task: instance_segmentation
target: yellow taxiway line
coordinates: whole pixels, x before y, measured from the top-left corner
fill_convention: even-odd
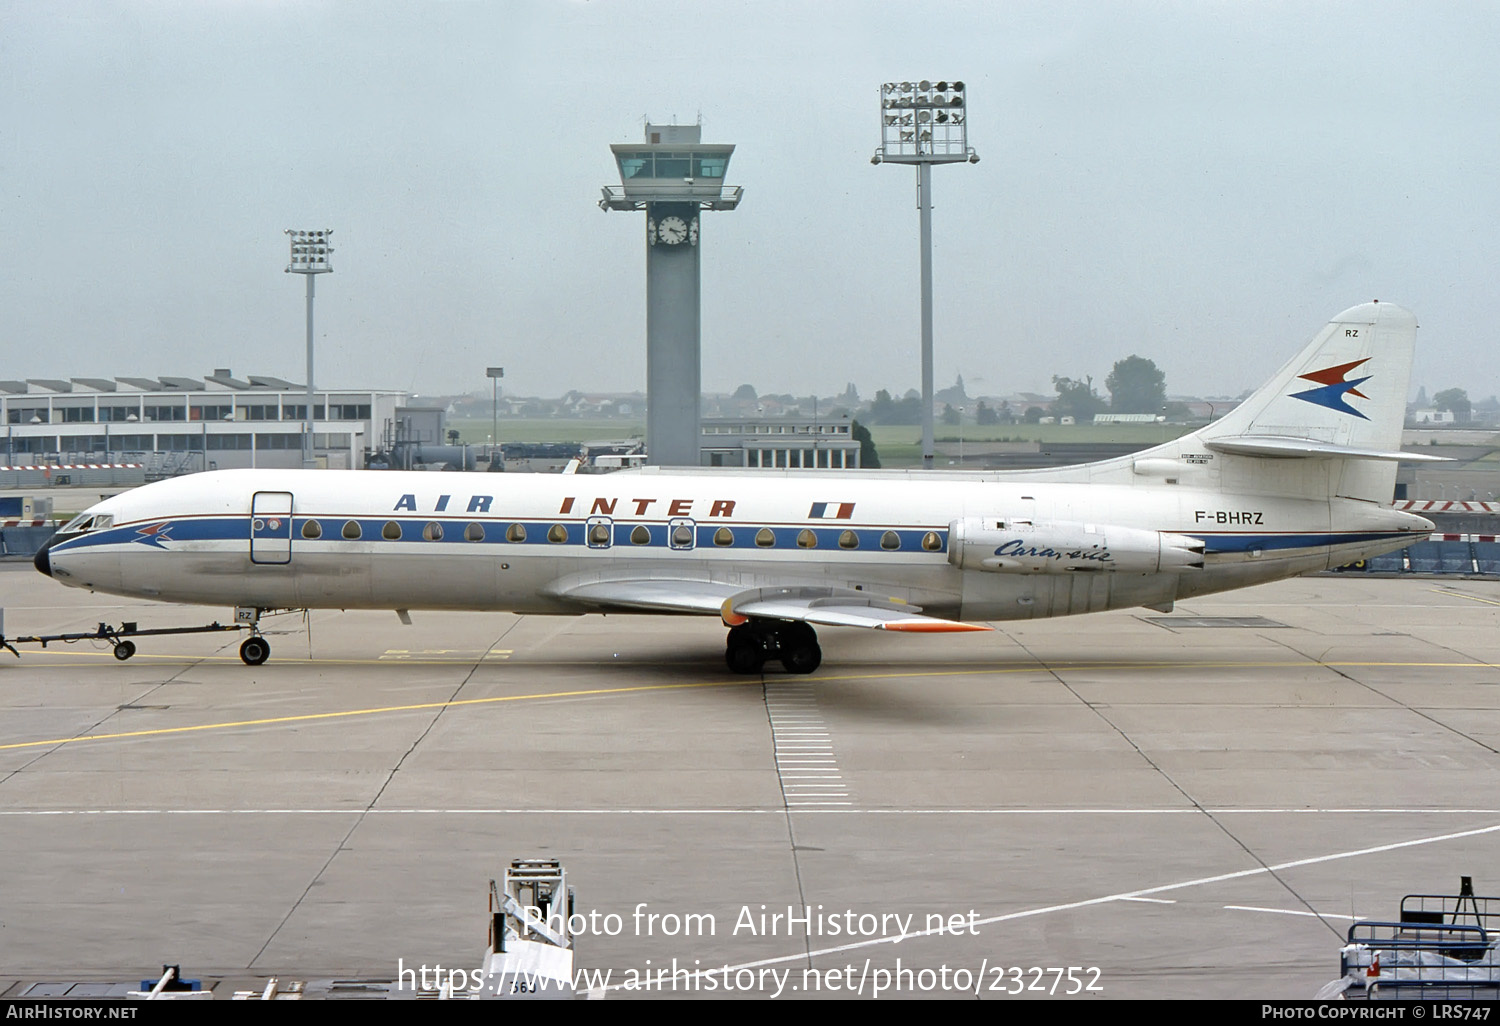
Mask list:
[[[208,731],[333,720],[412,711],[437,710],[512,702],[633,694],[645,692],[740,686],[762,686],[759,675],[728,680],[669,684],[639,685],[453,700],[223,722],[0,744],[0,751],[72,744],[82,742],[165,736]],[[1045,672],[1051,670],[1161,670],[1335,668],[1405,668],[1496,669],[1496,664],[1472,661],[1456,662],[1308,661],[1310,660],[1261,662],[1061,663],[1030,663],[1021,666],[977,667],[935,671],[842,674],[805,678],[810,683],[820,683],[992,675]]]

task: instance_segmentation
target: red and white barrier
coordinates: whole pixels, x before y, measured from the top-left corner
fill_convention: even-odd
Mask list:
[[[48,472],[62,470],[103,470],[126,469],[141,469],[145,465],[140,463],[88,463],[84,464],[61,464],[0,466],[0,471],[41,471]]]
[[[1445,500],[1399,500],[1392,503],[1394,509],[1416,513],[1459,513],[1500,514],[1500,502]]]

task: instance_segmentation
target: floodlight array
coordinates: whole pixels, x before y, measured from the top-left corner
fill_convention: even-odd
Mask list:
[[[332,271],[330,256],[334,250],[330,245],[332,230],[286,230],[290,243],[290,264],[286,271],[294,273],[318,273]]]
[[[921,81],[884,82],[881,87],[882,145],[875,158],[876,163],[886,160],[909,162],[931,159],[942,161],[969,159],[966,136],[966,91],[963,81]]]

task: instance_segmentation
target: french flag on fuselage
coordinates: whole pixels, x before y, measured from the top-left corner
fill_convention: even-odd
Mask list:
[[[840,503],[836,502],[821,502],[812,504],[808,519],[851,519],[855,504],[851,502]]]

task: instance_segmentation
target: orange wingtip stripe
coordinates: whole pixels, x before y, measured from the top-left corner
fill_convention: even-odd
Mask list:
[[[987,626],[953,622],[912,621],[882,623],[880,630],[927,633],[938,633],[984,631],[989,631],[994,629]]]

